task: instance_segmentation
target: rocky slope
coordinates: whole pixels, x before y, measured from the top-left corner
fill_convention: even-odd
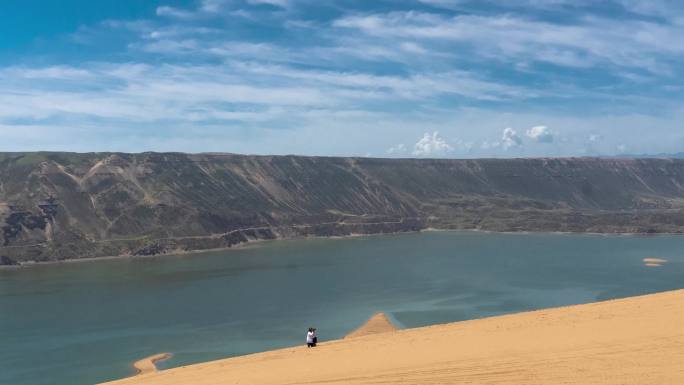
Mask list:
[[[500,231],[682,232],[684,228],[684,159],[514,159],[448,160],[385,159],[161,153],[126,154],[122,153],[0,153],[0,264],[115,255],[143,255],[227,247],[250,240],[287,237],[362,234],[414,231],[430,227],[448,229],[482,229]]]

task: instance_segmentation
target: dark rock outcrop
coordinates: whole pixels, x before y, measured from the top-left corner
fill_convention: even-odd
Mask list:
[[[635,233],[683,232],[684,228],[684,159],[621,159],[607,158],[437,160],[348,158],[212,154],[149,153],[137,154],[111,153],[5,153],[0,155],[0,253],[9,261],[40,261],[113,255],[148,255],[228,247],[253,240],[297,237],[387,233],[422,230],[429,227],[447,229],[479,229],[499,231],[545,231]]]
[[[5,256],[0,256],[0,266],[11,266],[18,265],[18,262],[9,257]]]

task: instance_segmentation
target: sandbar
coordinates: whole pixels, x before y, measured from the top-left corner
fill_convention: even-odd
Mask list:
[[[655,267],[662,266],[662,264],[666,263],[669,261],[665,259],[655,258],[644,258],[642,260],[645,266],[650,267]]]
[[[169,359],[172,355],[169,353],[160,353],[142,359],[134,362],[133,366],[136,371],[136,375],[142,375],[156,372],[159,370],[156,366],[157,362]]]

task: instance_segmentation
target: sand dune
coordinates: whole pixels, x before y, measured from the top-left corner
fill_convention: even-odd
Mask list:
[[[421,328],[366,335],[362,338],[352,338],[320,344],[319,348],[296,347],[211,362],[142,375],[110,383],[120,385],[319,384],[479,384],[524,385],[572,384],[631,385],[684,385],[684,289],[671,292],[591,304],[559,308]]]

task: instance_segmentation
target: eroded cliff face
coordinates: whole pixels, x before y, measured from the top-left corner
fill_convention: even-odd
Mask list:
[[[227,247],[250,240],[288,237],[363,234],[415,231],[426,228],[475,229],[506,231],[681,232],[684,228],[684,160],[664,159],[579,159],[439,160],[340,158],[161,153],[126,154],[118,153],[0,153],[0,264],[31,260],[40,261],[115,255],[143,255]]]

